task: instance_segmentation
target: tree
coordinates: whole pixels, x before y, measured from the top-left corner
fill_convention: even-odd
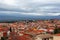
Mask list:
[[[60,33],[60,28],[55,28],[54,33],[55,34],[56,34]]]

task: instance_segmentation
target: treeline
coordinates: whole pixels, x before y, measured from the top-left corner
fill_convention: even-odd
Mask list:
[[[55,34],[59,34],[60,32],[60,28],[55,28],[54,33]]]

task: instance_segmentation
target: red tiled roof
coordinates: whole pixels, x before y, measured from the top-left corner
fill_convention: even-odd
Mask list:
[[[59,34],[55,34],[56,36],[60,36],[60,32]]]
[[[4,30],[2,29],[4,28],[0,27],[0,32]]]

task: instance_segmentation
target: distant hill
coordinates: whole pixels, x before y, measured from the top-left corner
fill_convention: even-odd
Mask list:
[[[9,15],[3,14],[5,15],[0,14],[0,22],[9,21],[13,21],[26,20],[38,20],[43,19],[41,20],[53,19],[60,19],[60,16],[35,16],[23,15]]]

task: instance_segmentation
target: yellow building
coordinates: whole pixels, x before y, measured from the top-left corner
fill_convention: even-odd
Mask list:
[[[53,36],[49,34],[43,34],[41,35],[37,35],[35,38],[35,40],[53,40]]]
[[[53,40],[60,40],[60,34],[57,34],[53,36]]]

